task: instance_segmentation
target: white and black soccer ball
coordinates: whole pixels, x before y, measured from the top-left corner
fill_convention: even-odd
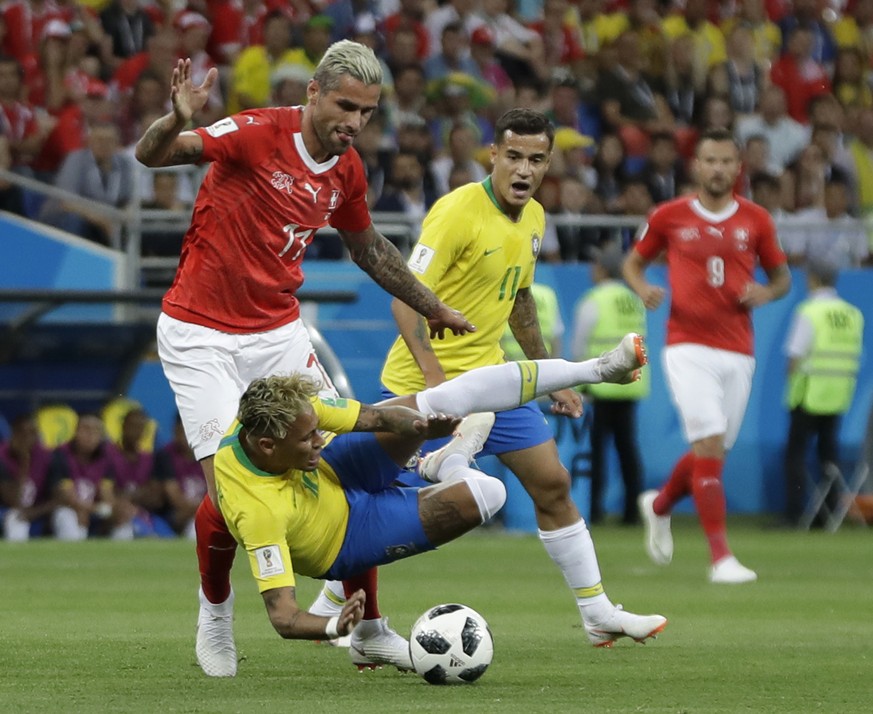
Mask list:
[[[435,606],[426,611],[413,625],[409,641],[411,660],[416,672],[430,684],[470,683],[479,679],[491,663],[493,655],[493,639],[487,623],[481,615],[471,608],[462,604],[452,603]]]

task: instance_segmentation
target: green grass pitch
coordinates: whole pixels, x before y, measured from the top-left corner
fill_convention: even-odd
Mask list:
[[[606,525],[593,530],[605,584],[611,599],[636,612],[661,612],[671,620],[666,632],[645,646],[622,640],[610,651],[588,646],[575,606],[560,576],[535,537],[480,530],[436,552],[381,569],[381,609],[403,635],[422,611],[439,602],[463,601],[488,619],[496,642],[493,665],[480,681],[470,686],[432,687],[417,677],[387,669],[359,674],[349,663],[346,651],[304,642],[283,641],[272,631],[244,559],[238,556],[234,579],[237,596],[235,630],[241,661],[236,679],[206,679],[195,663],[193,648],[197,580],[193,544],[168,541],[0,544],[0,711],[9,713],[332,712],[678,712],[847,713],[873,711],[873,531],[845,527],[836,534],[766,530],[756,521],[731,518],[731,542],[742,561],[759,572],[760,581],[751,585],[713,586],[706,583],[706,549],[696,521],[682,516],[676,522],[676,557],[668,569],[650,565],[642,549],[642,531]],[[320,584],[302,578],[297,592],[308,605]]]

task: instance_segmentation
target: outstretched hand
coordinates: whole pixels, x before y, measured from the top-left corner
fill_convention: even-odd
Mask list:
[[[422,429],[421,434],[427,439],[433,439],[451,436],[457,428],[461,422],[461,417],[442,414],[436,414],[428,415],[425,421],[421,421]]]
[[[553,414],[561,416],[567,416],[575,418],[579,417],[583,414],[583,409],[581,395],[577,392],[571,389],[564,389],[552,393],[549,395],[552,400],[551,410]]]
[[[350,634],[353,629],[363,618],[366,595],[363,589],[359,589],[347,598],[337,622],[337,631],[338,635],[343,636]]]
[[[218,70],[214,67],[210,69],[201,85],[195,86],[191,79],[191,59],[179,59],[173,71],[170,96],[174,112],[178,119],[185,123],[191,120],[194,114],[204,107],[208,100],[210,91],[218,76]]]
[[[449,330],[452,334],[457,336],[476,331],[476,327],[469,323],[462,313],[445,305],[441,305],[438,311],[427,320],[428,325],[430,332],[430,338],[444,339],[444,334],[445,330]]]

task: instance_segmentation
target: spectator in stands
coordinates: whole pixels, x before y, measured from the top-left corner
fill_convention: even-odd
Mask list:
[[[488,145],[493,137],[493,124],[483,115],[493,104],[496,97],[492,88],[486,86],[471,75],[453,72],[431,84],[431,95],[436,111],[436,116],[431,122],[431,130],[434,141],[434,146],[437,151],[447,149],[449,133],[454,126],[465,123],[475,131],[477,144]]]
[[[398,152],[392,158],[385,189],[373,208],[374,212],[393,212],[403,214],[415,227],[414,236],[417,240],[418,227],[435,199],[435,194],[427,190],[424,183],[425,170],[414,153]]]
[[[122,62],[114,72],[110,84],[114,95],[124,100],[130,95],[142,73],[148,71],[161,78],[165,87],[170,84],[172,73],[168,68],[172,66],[178,57],[179,43],[179,34],[175,27],[169,26],[161,29],[149,38],[144,52],[137,53]]]
[[[635,31],[639,39],[639,51],[643,59],[643,65],[646,69],[648,76],[657,81],[664,77],[669,40],[663,32],[661,16],[659,14],[657,0],[629,0],[626,13],[616,12],[608,18],[610,40],[627,30]]]
[[[662,90],[670,111],[680,126],[691,126],[699,112],[699,108],[706,96],[708,76],[706,65],[695,57],[694,39],[689,33],[670,40]]]
[[[471,175],[468,167],[459,165],[453,165],[449,173],[448,184],[449,192],[461,186],[474,182],[472,175]]]
[[[422,68],[422,60],[419,56],[419,41],[414,29],[401,26],[386,37],[386,55],[385,59],[395,78],[400,68],[414,65]]]
[[[50,515],[56,506],[52,496],[48,479],[48,473],[52,453],[40,444],[36,423],[32,414],[22,414],[13,420],[9,441],[0,445],[0,513],[3,535],[6,540],[19,542],[28,540],[30,536],[40,534],[45,528],[44,520]]]
[[[386,17],[383,23],[384,32],[390,49],[393,37],[396,37],[396,33],[402,30],[413,33],[415,40],[415,60],[422,61],[429,56],[429,37],[427,29],[423,22],[425,15],[424,0],[399,0],[399,5],[396,12]]]
[[[643,165],[640,176],[644,181],[649,192],[651,200],[658,203],[671,200],[678,195],[679,187],[686,183],[688,179],[685,171],[684,164],[679,158],[676,147],[674,135],[670,133],[660,132],[652,136],[649,157]]]
[[[653,201],[645,180],[640,175],[632,175],[624,181],[620,194],[613,204],[613,211],[628,216],[637,217],[641,219],[648,215],[654,206]],[[633,244],[638,227],[637,225],[619,227],[610,231],[610,239],[619,244],[623,250],[628,250]]]
[[[735,115],[743,116],[754,113],[758,107],[760,96],[767,78],[766,72],[758,62],[755,53],[754,35],[751,28],[743,24],[735,24],[727,36],[727,61],[713,68],[710,76],[711,90],[715,94],[727,97]]]
[[[475,28],[469,26],[472,22],[473,13],[479,0],[448,0],[443,5],[428,13],[424,22],[429,34],[429,50],[431,58],[442,51],[442,40],[445,27],[450,24],[457,24],[466,32]]]
[[[572,176],[579,179],[592,189],[597,185],[597,173],[592,164],[595,143],[593,139],[570,127],[561,127],[555,130],[554,146],[550,168],[550,174],[557,176]]]
[[[858,199],[858,207],[861,217],[868,218],[873,212],[873,108],[863,109],[859,114],[856,126],[855,137],[848,143],[848,148],[852,161],[852,167]]]
[[[787,215],[782,205],[782,191],[780,181],[778,177],[762,171],[750,174],[749,184],[751,193],[750,199],[755,203],[765,208],[777,224]],[[779,234],[783,243],[786,239],[786,233],[780,228]]]
[[[427,115],[428,111],[426,96],[426,83],[424,71],[420,64],[410,64],[395,68],[394,77],[394,92],[389,96],[383,98],[382,106],[392,130],[409,121],[415,121]]]
[[[827,71],[824,66],[814,59],[815,34],[810,27],[800,25],[794,28],[788,38],[786,52],[772,65],[770,77],[773,84],[782,87],[785,93],[788,116],[804,125],[808,120],[807,112],[809,101],[816,96],[830,92],[831,86]]]
[[[741,145],[745,144],[749,137],[756,135],[764,136],[769,144],[772,163],[771,172],[779,176],[790,163],[794,161],[808,142],[809,134],[805,127],[786,114],[786,102],[784,89],[772,84],[762,92],[759,110],[757,114],[741,118],[737,121],[736,134]]]
[[[433,160],[430,166],[435,183],[437,197],[449,193],[448,180],[450,171],[453,166],[463,166],[467,168],[473,181],[483,181],[488,174],[484,167],[475,158],[476,152],[479,147],[476,132],[467,124],[457,124],[450,129],[447,145],[447,153]]]
[[[751,136],[741,149],[742,169],[735,192],[749,199],[752,193],[751,182],[751,176],[762,173],[768,173],[771,165],[769,144],[764,136]]]
[[[170,521],[177,532],[190,540],[195,540],[194,516],[198,507],[206,493],[206,484],[201,465],[194,455],[187,441],[181,421],[177,416],[174,428],[173,439],[155,454],[153,478],[163,486],[165,499],[168,505]]]
[[[65,103],[67,96],[67,89],[65,85],[65,73],[67,66],[67,52],[72,32],[68,23],[60,19],[53,19],[45,25],[38,48],[38,62],[31,75],[26,78],[27,101],[54,114]]]
[[[55,450],[49,472],[49,479],[53,495],[58,504],[52,515],[52,525],[55,536],[62,541],[82,541],[90,535],[104,535],[112,533],[115,522],[114,514],[115,506],[114,473],[112,467],[102,419],[97,414],[81,413],[79,417],[73,439]]]
[[[304,105],[307,101],[306,92],[308,82],[312,75],[311,71],[302,65],[292,64],[281,64],[270,73],[270,84],[271,88],[270,99],[270,105],[275,107]]]
[[[125,207],[134,195],[134,167],[129,157],[122,152],[118,126],[112,121],[105,120],[89,126],[87,147],[70,153],[64,160],[55,180],[55,186],[96,202],[117,208]],[[41,220],[49,224],[96,242],[117,247],[120,227],[116,220],[94,209],[67,200],[51,199],[42,207]]]
[[[604,236],[602,229],[592,226],[584,226],[569,221],[577,220],[586,215],[595,215],[602,212],[602,206],[593,192],[585,183],[576,177],[566,176],[560,180],[560,211],[557,215],[566,220],[555,227],[556,236],[560,252],[561,262],[590,262],[593,258],[595,249],[601,245]]]
[[[107,447],[115,476],[115,527],[113,535],[116,539],[130,540],[137,536],[166,534],[166,528],[157,515],[164,505],[164,490],[161,483],[153,478],[154,464],[154,452],[142,445],[148,423],[148,416],[142,408],[133,408],[123,417],[120,441]]]
[[[625,154],[624,147],[620,138],[614,134],[604,134],[598,144],[593,164],[597,174],[597,182],[595,188],[595,192],[607,212],[614,212],[614,204],[621,192],[626,176],[624,166]]]
[[[142,171],[142,181],[152,181],[152,199],[142,201],[140,208],[179,212],[185,211],[191,206],[185,203],[179,198],[180,190],[180,173],[173,171]],[[178,257],[180,253],[184,230],[155,230],[144,223],[141,236],[141,255],[145,257]]]
[[[386,122],[383,114],[376,113],[358,134],[355,141],[355,149],[361,158],[367,178],[367,204],[371,209],[383,193],[386,175],[385,167],[389,160],[387,156],[388,152],[393,150],[393,145],[389,150],[385,144],[385,128]],[[339,258],[344,255],[341,243],[337,246],[338,254],[334,257]],[[317,233],[315,239],[316,243],[319,237]]]
[[[868,58],[873,56],[873,0],[854,0],[845,5],[843,12],[829,28],[836,44],[839,49],[854,49],[859,51],[861,56]]]
[[[288,60],[292,63],[307,67],[314,73],[317,66],[331,42],[331,33],[334,27],[334,20],[326,14],[318,14],[310,17],[304,24],[302,32],[302,41],[300,47],[292,49]]]
[[[486,25],[477,28],[472,32],[470,42],[470,52],[477,69],[475,76],[482,81],[494,88],[497,94],[497,100],[492,111],[497,117],[511,107],[515,99],[515,92],[513,82],[497,58],[493,32]]]
[[[870,55],[864,55],[858,48],[845,48],[838,51],[836,59],[833,81],[833,94],[844,108],[849,111],[855,109],[873,106],[873,96],[868,81],[868,68],[870,61]]]
[[[783,204],[790,213],[812,208],[822,208],[824,204],[824,189],[827,173],[827,166],[823,151],[817,144],[808,144],[801,152],[796,161],[792,163],[782,175],[783,193]]]
[[[836,54],[836,45],[828,28],[822,19],[822,13],[823,5],[817,0],[792,0],[793,13],[787,15],[778,21],[782,36],[783,44],[783,53],[790,52],[791,36],[798,27],[802,27],[812,33],[811,44],[811,59],[831,72]]]
[[[620,30],[615,27],[616,23],[611,15],[605,12],[606,3],[602,0],[581,0],[575,4],[575,17],[580,48],[587,57],[594,58],[614,40]]]
[[[615,40],[615,64],[602,70],[599,75],[596,93],[601,102],[602,118],[606,129],[619,135],[628,155],[643,156],[648,150],[650,132],[673,131],[675,122],[665,98],[655,93],[643,73],[643,59],[638,49],[639,37],[634,31],[626,31]]]
[[[148,40],[155,32],[155,27],[151,18],[141,5],[139,0],[111,0],[110,4],[100,13],[100,19],[103,29],[111,42],[111,48],[109,52],[104,53],[104,60],[111,69],[118,67],[122,61],[146,50]]]
[[[557,129],[566,127],[584,134],[594,133],[591,129],[591,121],[583,101],[581,87],[577,77],[567,70],[559,68],[553,72],[549,85],[549,100],[550,105],[545,112],[549,119]]]
[[[741,25],[751,31],[754,57],[762,72],[767,72],[772,62],[777,59],[781,51],[782,37],[779,26],[768,17],[765,5],[765,0],[738,0],[735,15],[724,20],[721,27],[725,37],[730,38],[734,28]]]
[[[824,260],[811,260],[807,266],[807,286],[810,296],[796,308],[784,351],[788,359],[788,381],[787,400],[791,415],[785,458],[786,500],[786,518],[789,525],[798,526],[803,515],[807,479],[806,459],[809,447],[814,439],[817,443],[817,455],[823,478],[839,476],[838,432],[841,417],[850,407],[855,391],[863,340],[864,318],[859,309],[839,297],[835,290],[838,268]],[[825,509],[814,514],[812,524],[821,527],[826,525],[825,515],[836,510],[841,498],[839,477],[826,492]]]
[[[662,25],[666,37],[672,40],[685,35],[689,35],[693,38],[695,62],[700,64],[706,73],[727,60],[725,40],[721,30],[708,20],[708,0],[686,0],[683,12],[674,13],[663,20]]]
[[[543,0],[542,19],[529,24],[530,28],[539,34],[544,50],[544,61],[547,68],[564,67],[578,77],[583,77],[588,70],[585,52],[580,43],[581,35],[566,21],[571,6],[568,0]],[[475,47],[475,36],[472,40]]]
[[[487,27],[493,35],[497,52],[503,66],[512,76],[527,77],[541,81],[547,81],[549,77],[549,68],[545,60],[543,38],[538,32],[525,26],[508,13],[508,0],[479,0],[473,19],[467,26],[470,33],[479,27]]]
[[[297,64],[299,59],[291,44],[291,22],[287,14],[278,9],[268,13],[264,19],[263,30],[263,44],[249,46],[242,50],[234,64],[228,97],[228,113],[233,114],[244,109],[267,106],[269,101],[270,83],[270,73],[282,64]]]
[[[69,9],[63,9],[51,0],[10,0],[2,4],[2,17],[5,33],[2,38],[2,53],[16,59],[24,66],[36,56],[45,26],[53,19],[68,20]]]
[[[783,247],[792,265],[824,262],[840,270],[859,267],[868,262],[870,255],[864,226],[848,213],[851,189],[848,176],[834,175],[824,184],[824,206],[798,212],[797,217],[806,228],[800,235],[803,242],[792,240],[788,237],[783,239]]]
[[[436,81],[451,73],[459,72],[472,76],[478,75],[478,67],[469,54],[469,38],[463,24],[459,22],[453,22],[448,24],[443,28],[439,45],[439,50],[426,60],[423,66],[428,81]]]
[[[0,132],[7,138],[12,159],[12,169],[24,173],[29,173],[31,163],[41,149],[49,134],[54,127],[56,120],[28,103],[21,101],[22,91],[23,68],[19,61],[10,56],[0,56]]]

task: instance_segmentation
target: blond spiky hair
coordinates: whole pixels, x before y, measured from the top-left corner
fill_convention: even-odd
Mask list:
[[[316,68],[313,79],[317,81],[321,90],[325,92],[329,92],[338,88],[342,75],[348,75],[366,85],[381,85],[383,80],[382,67],[372,49],[359,43],[348,40],[340,40],[329,47]]]
[[[239,422],[254,436],[264,436],[276,439],[283,439],[287,435],[289,426],[294,423],[299,416],[311,408],[311,399],[317,395],[322,385],[313,378],[298,373],[289,376],[275,375],[253,381],[241,397],[238,415]]]

